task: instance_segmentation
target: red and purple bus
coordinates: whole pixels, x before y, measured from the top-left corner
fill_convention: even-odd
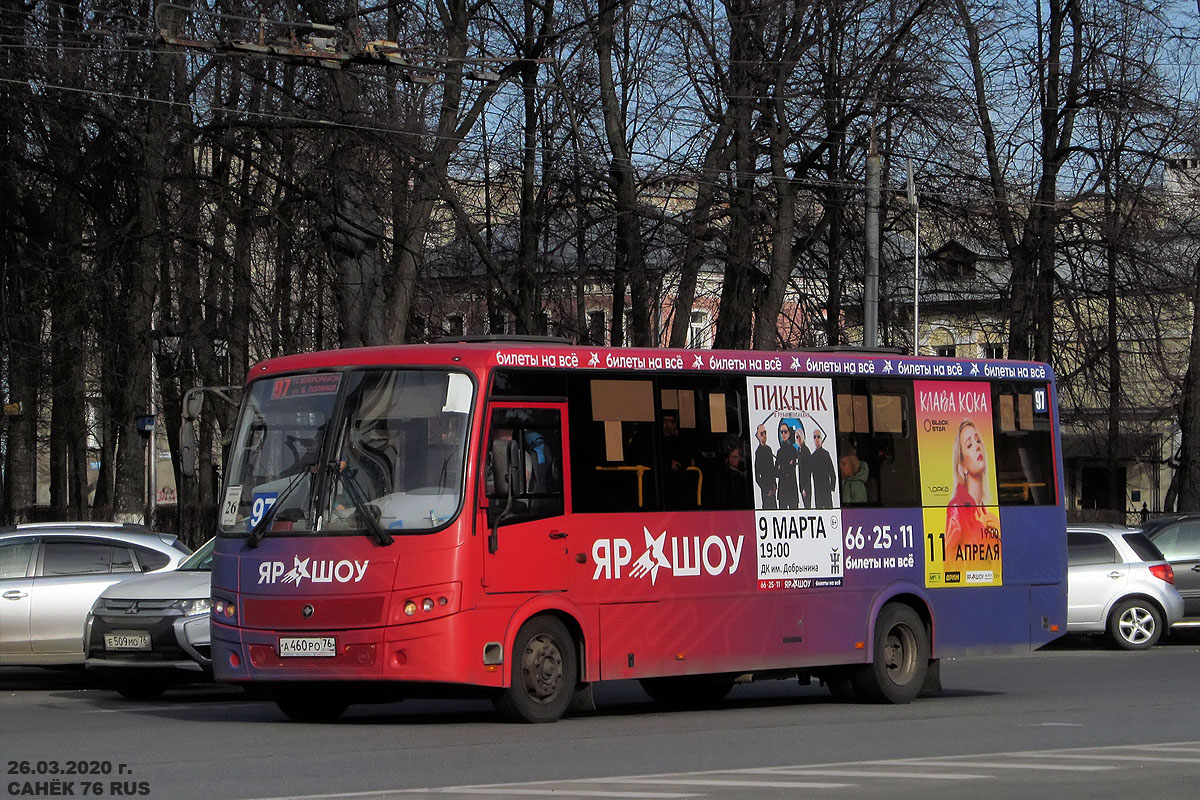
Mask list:
[[[215,676],[271,697],[292,719],[333,719],[351,704],[423,696],[489,696],[508,718],[541,723],[588,704],[596,681],[635,679],[659,702],[683,705],[719,702],[738,681],[783,677],[822,681],[836,698],[903,703],[938,685],[940,657],[1030,651],[1060,636],[1066,615],[1065,513],[1054,379],[1047,364],[844,352],[784,353],[602,348],[525,338],[338,350],[270,359],[251,369],[229,458],[213,569],[212,654]]]

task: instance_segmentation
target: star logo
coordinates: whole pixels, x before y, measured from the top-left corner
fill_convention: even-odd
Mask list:
[[[286,573],[282,579],[284,583],[293,583],[298,586],[303,578],[311,578],[308,568],[310,559],[306,558],[302,560],[297,556],[294,556],[294,567]]]
[[[588,364],[589,367],[595,367],[599,366],[600,358],[599,354],[596,352],[592,352],[589,359]]]
[[[891,373],[893,369],[892,366],[892,362],[889,360],[885,360],[883,371],[885,373]]]
[[[647,550],[635,561],[630,576],[637,578],[650,574],[652,585],[656,583],[657,573],[660,567],[671,568],[672,566],[664,551],[666,534],[665,530],[657,537],[652,536],[647,528],[643,528]]]
[[[697,355],[694,358],[692,368],[703,368],[703,361],[701,356]]]
[[[791,370],[800,370],[800,362],[798,357],[792,357],[791,366]]]
[[[972,362],[971,367],[971,376],[975,376],[979,375],[979,366],[977,362]]]

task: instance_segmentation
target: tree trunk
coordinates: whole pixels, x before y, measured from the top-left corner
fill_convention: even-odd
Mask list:
[[[613,290],[612,343],[617,346],[623,343],[624,289],[627,279],[630,293],[632,345],[637,346],[651,346],[649,304],[640,221],[638,215],[636,178],[628,143],[625,110],[621,105],[617,94],[613,63],[615,44],[615,13],[617,4],[602,1],[599,8],[597,38],[601,102],[606,137],[610,153],[609,182],[614,194],[615,212],[615,260]],[[622,0],[623,12],[628,13],[631,0]]]
[[[1178,470],[1178,497],[1176,511],[1191,511],[1200,510],[1200,258],[1197,258],[1194,266],[1191,285],[1192,323],[1188,365],[1185,375],[1180,418],[1181,440],[1181,452]]]

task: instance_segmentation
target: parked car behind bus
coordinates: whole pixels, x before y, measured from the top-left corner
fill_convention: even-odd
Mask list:
[[[0,529],[0,665],[44,665],[83,664],[85,618],[97,596],[110,585],[142,573],[171,570],[192,552],[172,534],[160,533],[140,525],[92,522],[21,524]]]
[[[1169,626],[1182,617],[1183,601],[1174,584],[1174,571],[1156,546],[1142,532],[1121,526],[1091,525],[1069,525],[1067,532],[1068,554],[1068,633],[1103,633],[1117,647],[1129,650],[1147,649],[1157,642]]]
[[[171,684],[211,680],[212,670],[210,651],[210,577],[214,542],[210,540],[171,572],[134,578],[108,588],[96,600],[87,620],[87,668],[108,677],[119,693],[129,699],[154,699]]]
[[[1200,629],[1200,513],[1185,513],[1164,516],[1150,520],[1141,526],[1142,531],[1150,538],[1170,563],[1175,573],[1175,584],[1184,602],[1183,618],[1173,625],[1173,629],[1187,628],[1195,630]]]

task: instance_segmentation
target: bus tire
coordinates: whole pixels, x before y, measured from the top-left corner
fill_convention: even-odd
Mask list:
[[[326,723],[335,721],[347,710],[349,703],[336,695],[322,697],[314,691],[310,692],[298,691],[284,691],[276,694],[274,699],[280,711],[292,721],[308,723]]]
[[[884,606],[876,620],[872,663],[860,666],[852,675],[853,687],[859,698],[868,702],[898,704],[906,704],[916,698],[923,685],[930,656],[930,643],[924,624],[915,611],[907,605],[892,603]]]
[[[705,675],[646,678],[639,681],[644,691],[656,702],[669,707],[682,709],[711,707],[720,703],[729,694],[735,682],[730,675]]]
[[[1152,647],[1162,635],[1163,623],[1162,615],[1154,604],[1146,600],[1138,598],[1131,598],[1122,601],[1115,605],[1110,613],[1108,623],[1108,637],[1111,643],[1118,648],[1126,650],[1143,650]]]
[[[552,616],[538,616],[526,622],[518,632],[512,652],[510,684],[494,699],[494,704],[503,717],[511,721],[529,723],[544,723],[557,721],[567,709],[576,691],[578,680],[578,666],[574,639],[562,622]]]

